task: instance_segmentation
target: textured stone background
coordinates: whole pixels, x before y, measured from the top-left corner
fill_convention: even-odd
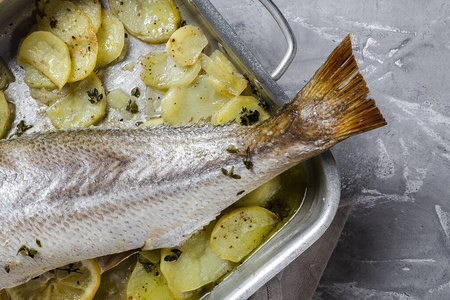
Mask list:
[[[279,82],[290,97],[301,88],[344,36],[351,32],[357,61],[371,91],[371,97],[375,99],[389,124],[385,127],[347,140],[332,149],[341,171],[342,183],[342,201],[355,201],[346,224],[313,298],[317,300],[324,299],[450,299],[450,202],[449,180],[450,162],[450,74],[450,3],[445,1],[333,0],[299,1],[295,0],[274,0],[288,20],[296,35],[299,45],[297,56],[289,70]],[[278,28],[257,0],[231,0],[223,3],[213,1],[268,69],[273,69],[282,56],[285,44]]]

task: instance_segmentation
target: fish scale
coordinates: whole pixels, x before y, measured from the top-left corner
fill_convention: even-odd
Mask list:
[[[9,271],[0,268],[0,289],[17,285],[46,271],[72,262],[140,248],[144,249],[167,248],[177,246],[216,217],[220,212],[246,194],[293,166],[324,151],[338,142],[353,135],[387,124],[372,99],[367,99],[368,90],[362,76],[356,73],[356,63],[352,54],[349,36],[336,49],[299,94],[272,117],[256,125],[242,127],[229,123],[218,126],[199,124],[175,127],[163,126],[145,129],[91,129],[36,134],[0,142],[0,265],[9,266]],[[34,259],[17,252],[22,245],[39,250]],[[243,160],[244,156],[253,163],[249,169]],[[236,148],[239,153],[227,150],[231,147]],[[37,245],[36,238],[41,241],[41,247]]]

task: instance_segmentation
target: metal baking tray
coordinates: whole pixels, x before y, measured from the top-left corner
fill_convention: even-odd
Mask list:
[[[338,208],[340,197],[340,180],[336,164],[330,151],[322,154],[303,163],[307,181],[306,195],[299,195],[298,201],[303,201],[301,207],[284,227],[274,235],[209,293],[201,299],[246,299],[319,239],[331,223]],[[296,43],[290,27],[280,12],[270,0],[260,0],[276,20],[287,40],[286,46],[287,51],[279,66],[270,75],[222,16],[208,0],[176,0],[182,16],[188,23],[202,27],[210,41],[209,52],[218,49],[226,53],[238,69],[246,75],[260,97],[264,99],[273,111],[290,100],[275,80],[281,77],[295,55]],[[47,130],[53,128],[47,118],[42,118],[44,111],[30,96],[28,88],[22,80],[24,72],[16,63],[15,59],[20,41],[29,31],[35,20],[36,7],[34,0],[15,0],[11,1],[0,1],[0,10],[2,14],[0,21],[0,56],[6,61],[16,78],[15,82],[10,84],[5,93],[7,99],[15,104],[17,109],[13,129],[20,119],[35,125],[31,131]],[[122,68],[128,64],[137,62],[140,55],[148,53],[153,48],[161,48],[163,45],[149,45],[133,38],[128,38],[128,52],[123,61],[111,67],[101,75],[106,91],[119,88],[129,91],[136,86],[146,89],[139,77],[140,70],[133,68],[125,72]],[[102,0],[102,4],[107,8],[107,1]]]

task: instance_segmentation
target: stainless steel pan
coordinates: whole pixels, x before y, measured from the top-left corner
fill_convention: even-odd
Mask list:
[[[307,190],[305,195],[299,195],[299,201],[303,201],[301,208],[287,224],[276,234],[271,237],[264,245],[218,285],[203,299],[246,299],[308,248],[321,236],[330,225],[338,207],[340,196],[340,181],[335,161],[329,151],[304,163],[307,179]],[[183,0],[177,2],[183,18],[192,23],[202,27],[211,42],[210,50],[219,49],[226,53],[241,72],[247,76],[262,98],[264,98],[271,108],[275,109],[289,100],[287,96],[276,82],[288,67],[295,54],[296,43],[290,27],[280,12],[270,0],[260,0],[275,18],[287,40],[287,51],[279,66],[270,75],[263,67],[227,22],[208,0]],[[16,82],[11,84],[6,93],[7,98],[16,104],[18,111],[15,122],[26,117],[30,123],[42,112],[30,95],[22,79],[24,73],[16,64],[15,57],[20,40],[25,36],[34,22],[35,5],[33,0],[15,0],[13,1],[0,1],[0,54],[10,67],[16,77]],[[147,52],[149,46],[134,39],[130,39],[130,51],[123,62],[113,67],[103,75],[105,87],[109,90],[120,87],[126,90],[142,85],[135,71],[124,75],[122,69],[125,64],[137,61],[138,56]],[[42,130],[48,128],[49,124],[35,122],[33,130]],[[159,44],[151,47],[160,48]]]

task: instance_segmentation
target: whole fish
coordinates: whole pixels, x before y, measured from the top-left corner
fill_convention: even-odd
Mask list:
[[[205,124],[177,127],[164,126],[145,129],[123,130],[108,130],[92,129],[36,134],[0,142],[0,288],[13,287],[47,271],[73,262],[139,248],[146,249],[175,247],[212,220],[223,210],[241,197],[287,169],[324,151],[340,141],[356,134],[382,126],[386,123],[372,99],[367,99],[368,89],[353,57],[350,37],[347,36],[298,95],[268,120],[252,126],[239,126],[228,123],[219,127]]]

